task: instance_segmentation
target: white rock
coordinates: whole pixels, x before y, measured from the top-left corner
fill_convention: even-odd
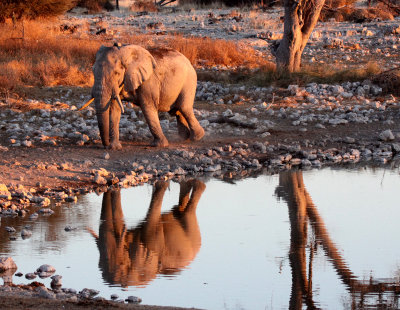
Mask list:
[[[0,272],[2,272],[11,269],[17,269],[17,266],[11,257],[4,257],[0,258]]]
[[[379,139],[383,141],[391,141],[395,139],[395,138],[391,130],[389,129],[384,131],[379,134]]]

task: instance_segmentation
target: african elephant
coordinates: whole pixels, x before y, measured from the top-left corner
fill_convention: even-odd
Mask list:
[[[96,55],[96,59],[93,67],[94,83],[92,90],[92,102],[94,99],[99,129],[103,147],[111,149],[122,149],[119,139],[119,127],[120,117],[124,110],[121,99],[129,100],[140,107],[148,124],[150,130],[154,138],[152,145],[162,147],[168,146],[168,141],[163,133],[159,120],[158,112],[168,112],[172,115],[176,115],[179,135],[185,140],[189,138],[194,141],[200,140],[204,136],[204,132],[193,112],[193,106],[197,83],[197,74],[187,58],[177,51],[166,48],[156,48],[147,50],[137,45],[125,45],[115,44],[111,47],[101,46]]]
[[[126,227],[122,210],[120,189],[115,189],[104,193],[101,214],[101,222],[98,235],[94,232],[89,230],[96,239],[100,254],[99,266],[104,280],[111,284],[118,284],[123,286],[138,285],[145,285],[159,274],[175,274],[187,266],[195,257],[200,249],[201,241],[200,229],[197,221],[196,210],[199,201],[206,186],[202,181],[192,179],[180,183],[179,203],[166,213],[161,213],[161,209],[164,195],[169,183],[161,181],[155,183],[149,208],[146,217],[140,224],[133,228]]]

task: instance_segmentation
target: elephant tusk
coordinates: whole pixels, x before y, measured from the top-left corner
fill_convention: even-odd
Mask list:
[[[94,98],[91,98],[90,100],[79,109],[76,111],[81,111],[82,110],[89,106],[94,100]]]
[[[121,92],[124,86],[124,84],[122,84],[119,89],[119,94]]]
[[[119,95],[118,93],[116,96],[116,98],[121,110],[121,113],[124,113],[124,108]]]

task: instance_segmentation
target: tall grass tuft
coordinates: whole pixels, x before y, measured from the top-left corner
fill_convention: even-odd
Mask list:
[[[64,35],[56,28],[52,24],[41,21],[25,21],[23,37],[19,28],[15,29],[11,24],[4,24],[0,25],[0,88],[9,90],[19,86],[36,86],[71,85],[86,86],[90,85],[92,81],[91,74],[91,67],[94,61],[95,54],[101,43],[94,40],[73,38]]]
[[[74,6],[76,2],[75,0],[2,0],[0,3],[0,22],[4,22],[6,19],[11,18],[16,20],[21,19],[34,19],[42,17],[51,17],[63,14]]]

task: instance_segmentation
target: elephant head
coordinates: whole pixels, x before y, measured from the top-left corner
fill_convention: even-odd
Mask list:
[[[116,44],[112,47],[107,47],[103,46],[98,50],[93,68],[94,78],[94,84],[92,90],[92,102],[94,99],[101,139],[104,147],[109,146],[111,141],[111,148],[113,148],[113,139],[119,144],[119,124],[120,114],[125,112],[121,101],[120,94],[122,87],[133,92],[145,81],[152,75],[156,65],[155,60],[148,51],[141,47],[136,45],[122,46]]]

